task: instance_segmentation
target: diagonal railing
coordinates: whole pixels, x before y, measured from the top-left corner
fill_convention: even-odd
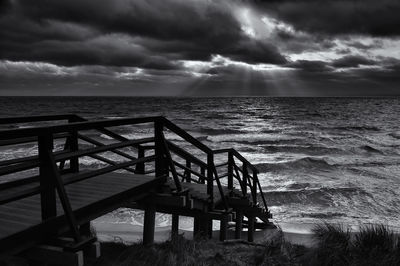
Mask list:
[[[227,199],[226,189],[231,190],[235,189],[236,180],[243,197],[249,197],[255,206],[261,205],[267,213],[269,210],[258,177],[258,170],[237,151],[232,149],[213,150],[181,128],[163,117],[126,118],[109,120],[89,121],[77,115],[56,115],[54,116],[42,116],[7,118],[0,118],[0,124],[37,122],[46,121],[67,121],[68,123],[10,130],[0,131],[0,146],[9,146],[25,143],[36,143],[39,153],[35,155],[0,161],[0,176],[11,174],[35,168],[39,170],[39,174],[19,180],[0,183],[0,191],[4,191],[29,184],[35,184],[15,193],[3,193],[0,197],[0,205],[34,195],[40,194],[42,199],[42,219],[46,220],[57,215],[54,208],[55,200],[55,190],[57,189],[60,200],[66,202],[63,206],[65,214],[71,223],[71,232],[77,231],[72,225],[76,224],[69,213],[68,198],[63,196],[62,186],[118,170],[124,170],[132,173],[145,174],[155,173],[156,178],[171,174],[177,193],[185,192],[181,182],[194,182],[206,185],[210,209],[220,206],[225,210],[229,210],[229,203]],[[153,122],[154,136],[145,139],[133,140],[114,132],[109,128],[121,126],[145,124]],[[79,158],[87,156],[103,162],[109,165],[99,169],[88,171],[79,171]],[[165,135],[166,131],[172,132],[200,151],[202,156],[195,155],[191,150],[186,150],[173,142]],[[104,143],[84,134],[88,130],[95,130],[119,142],[108,144]],[[110,152],[122,157],[127,161],[119,163],[100,154],[104,152]],[[65,139],[64,149],[59,151],[53,151],[54,141]],[[216,154],[227,154],[225,162],[218,164],[214,163]],[[137,157],[121,150],[127,147],[134,147],[137,151]],[[95,146],[84,150],[79,147],[79,140]],[[147,170],[145,164],[154,161],[154,169]],[[226,174],[220,174],[218,170],[224,167],[228,168]],[[220,201],[216,202],[213,195],[216,188]],[[145,155],[148,150],[154,150],[154,155]],[[67,179],[62,178],[65,174],[74,174]],[[226,178],[226,186],[221,181]],[[80,239],[76,234],[75,239]]]

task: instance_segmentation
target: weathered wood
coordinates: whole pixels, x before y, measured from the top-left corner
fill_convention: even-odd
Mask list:
[[[243,219],[243,212],[241,211],[236,211],[235,224],[235,239],[241,239],[241,235],[243,227],[242,225]]]
[[[69,146],[70,150],[73,152],[77,152],[79,149],[78,137],[78,133],[76,130],[72,130],[71,132],[70,130],[70,134],[69,141],[70,139]],[[79,157],[77,156],[75,157],[71,157],[70,162],[70,168],[73,173],[79,172]]]
[[[253,242],[254,240],[255,224],[255,217],[253,215],[249,215],[248,218],[248,240],[249,242]]]
[[[221,219],[220,220],[220,233],[219,237],[220,241],[225,241],[227,237],[228,218],[228,215],[222,215]]]
[[[140,163],[136,164],[136,170],[135,168],[136,173],[140,174],[144,174],[145,172],[145,165],[143,161],[142,163]],[[138,149],[138,158],[142,158],[145,157],[145,149],[143,147],[139,146]]]
[[[176,214],[172,214],[172,225],[171,234],[174,238],[175,237],[178,235],[179,229],[179,215]]]
[[[213,181],[214,177],[213,172],[214,174],[213,162],[214,158],[212,153],[211,152],[207,154],[207,195],[209,196],[210,202],[209,207],[211,211],[214,207],[214,188]]]
[[[231,152],[229,152],[228,155],[228,187],[229,189],[233,189],[233,156]]]
[[[39,172],[40,170],[40,179],[41,201],[42,219],[44,220],[48,219],[57,215],[56,203],[55,184],[55,180],[53,176],[52,166],[52,162],[48,154],[52,153],[53,147],[53,138],[51,134],[46,135],[42,135],[38,137],[39,157],[41,162]]]
[[[114,208],[131,204],[134,200],[145,206],[145,216],[143,240],[146,245],[154,241],[155,211],[162,211],[173,214],[172,234],[177,233],[179,225],[179,215],[195,216],[194,234],[212,235],[212,219],[221,220],[220,235],[221,240],[226,239],[226,233],[229,217],[229,204],[234,203],[237,214],[236,221],[236,238],[241,233],[243,226],[243,214],[250,218],[246,225],[254,231],[254,221],[256,216],[265,221],[269,216],[265,200],[261,194],[263,208],[257,201],[258,193],[262,193],[256,169],[234,149],[212,150],[182,129],[163,117],[117,119],[89,122],[79,116],[67,116],[70,124],[12,130],[0,131],[0,141],[8,142],[14,139],[36,141],[42,136],[41,142],[49,141],[39,147],[39,156],[11,159],[0,163],[0,175],[41,166],[40,177],[33,177],[7,185],[0,185],[2,192],[0,196],[0,219],[9,225],[15,225],[12,232],[5,230],[0,222],[0,249],[7,246],[9,250],[20,250],[39,242],[48,241],[50,233],[55,236],[71,230],[76,241],[80,243],[73,246],[79,248],[91,238],[79,239],[80,234],[90,236],[89,221]],[[109,127],[145,123],[154,122],[154,137],[138,140],[130,140],[108,129]],[[207,164],[191,153],[166,140],[163,131],[165,127],[206,154]],[[40,197],[33,194],[50,191],[39,182],[45,177],[49,178],[53,184],[46,181],[47,186],[52,185],[53,207],[41,213],[39,208],[33,208],[40,204]],[[78,159],[83,156],[90,156],[111,165],[100,169],[80,172]],[[95,130],[121,142],[110,144],[105,144],[80,134],[81,130]],[[65,151],[53,153],[52,138],[66,133],[68,140]],[[146,180],[140,180],[137,174],[128,179],[119,174],[111,174],[111,172],[124,169],[136,173],[147,173],[155,170],[156,179],[143,176]],[[150,189],[165,181],[170,170],[174,183],[169,181],[168,185],[156,188],[157,196],[149,197]],[[125,162],[117,162],[97,153],[112,152],[130,160]],[[215,165],[214,153],[227,153],[228,161]],[[98,146],[79,151],[78,138]],[[138,159],[117,149],[132,147],[138,149]],[[216,167],[228,167],[227,174],[219,175]],[[145,163],[155,161],[155,167],[145,172]],[[20,206],[22,212],[8,213],[12,206]],[[228,187],[221,186],[221,177],[228,177]],[[155,155],[146,157],[144,150],[154,149]],[[239,180],[240,190],[234,189],[233,178]],[[63,170],[65,160],[70,161],[70,168]],[[247,195],[247,185],[250,189],[253,206]],[[184,163],[174,161],[175,156],[182,158]],[[236,165],[235,160],[244,165],[240,168]],[[54,199],[56,186],[59,198]],[[141,145],[150,142],[155,144],[148,146]],[[48,208],[47,203],[43,203],[41,207]],[[61,162],[59,170],[55,162]],[[1,204],[7,203],[6,207],[1,209]],[[177,172],[175,166],[184,170]],[[253,171],[252,176],[248,173],[249,169]],[[174,188],[183,193],[177,194]],[[42,214],[47,218],[41,221]],[[184,177],[183,182],[177,177]]]
[[[55,180],[55,184],[59,198],[61,203],[71,231],[73,235],[76,242],[82,241],[81,235],[78,229],[78,225],[75,216],[73,212],[62,180],[60,175],[55,161],[51,150],[47,150],[47,152],[44,157],[45,160],[49,162],[50,167],[50,172]]]
[[[104,146],[107,144],[104,144],[99,141],[93,139],[84,135],[78,133],[78,138],[83,140],[89,143],[93,144],[97,146]],[[116,149],[111,149],[113,150],[109,150],[112,152],[128,159],[132,160],[136,159],[135,157],[128,154],[124,152],[120,151]]]
[[[150,245],[154,243],[155,223],[155,216],[156,210],[154,205],[150,204],[148,205],[147,205],[145,209],[144,220],[143,239],[143,244],[146,245]]]
[[[156,171],[155,173],[157,177],[159,176],[168,175],[168,171],[165,157],[164,148],[164,140],[162,132],[163,130],[163,125],[161,121],[155,121],[154,124],[154,132],[155,152],[155,167]]]

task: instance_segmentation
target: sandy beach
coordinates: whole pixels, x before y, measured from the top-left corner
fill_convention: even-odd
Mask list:
[[[116,223],[100,221],[94,221],[92,224],[96,232],[99,241],[104,242],[112,242],[133,243],[142,241],[143,226],[129,223]],[[311,230],[314,224],[279,223],[278,226],[283,232],[285,240],[293,244],[301,245],[307,247],[311,247],[314,245],[313,236]],[[266,242],[274,238],[278,232],[279,229],[265,229],[256,231],[254,237],[256,243]],[[167,240],[170,238],[171,226],[158,226],[155,230],[155,242],[159,243]],[[183,235],[186,239],[193,239],[193,227],[187,224],[179,228],[179,233]],[[219,239],[219,231],[217,230],[217,226],[214,225],[213,235],[213,239]],[[232,228],[228,231],[228,235],[227,239],[234,239],[234,228]],[[247,231],[242,232],[242,239],[247,239]]]

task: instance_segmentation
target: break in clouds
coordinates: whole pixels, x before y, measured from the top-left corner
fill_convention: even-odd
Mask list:
[[[274,95],[278,96],[391,95],[399,95],[400,67],[400,2],[396,0],[323,0],[246,1],[196,0],[103,0],[99,1],[79,0],[58,1],[54,0],[0,0],[0,95],[198,95]]]

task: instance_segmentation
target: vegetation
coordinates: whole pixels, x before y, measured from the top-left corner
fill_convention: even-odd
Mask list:
[[[159,244],[155,244],[149,247],[144,247],[140,243],[125,247],[121,244],[111,243],[107,243],[104,247],[106,256],[101,257],[94,265],[99,266],[119,265],[123,266],[132,265],[166,266],[171,265],[188,266],[197,265],[204,266],[208,265],[223,266],[272,265],[300,265],[295,262],[296,258],[292,257],[294,247],[287,243],[284,243],[282,237],[278,237],[273,240],[263,244],[254,244],[243,241],[232,241],[222,242],[201,238],[193,240],[187,240],[181,236],[177,236],[166,242]],[[120,250],[119,255],[114,251]],[[114,250],[109,254],[108,250]]]
[[[255,244],[244,241],[230,241],[222,242],[201,238],[193,240],[188,240],[180,236],[175,237],[168,241],[160,244],[155,244],[149,247],[145,247],[140,243],[129,246],[116,243],[105,243],[103,247],[105,256],[96,261],[94,265],[98,266],[119,265],[123,266],[130,265],[172,265],[187,266],[198,265],[202,266],[209,265],[297,265],[345,266],[378,265],[400,265],[400,239],[389,228],[383,225],[371,225],[360,228],[359,232],[352,232],[343,226],[324,223],[316,226],[313,231],[316,240],[314,248],[307,248],[291,244],[285,241],[282,232],[278,231],[276,235],[264,243]]]
[[[381,225],[369,225],[361,227],[359,232],[351,233],[349,229],[344,229],[343,226],[325,223],[315,227],[314,231],[317,242],[310,265],[339,265],[344,266],[348,265],[355,266],[367,265],[371,266],[378,265],[383,266],[400,265],[400,239],[387,226]]]

